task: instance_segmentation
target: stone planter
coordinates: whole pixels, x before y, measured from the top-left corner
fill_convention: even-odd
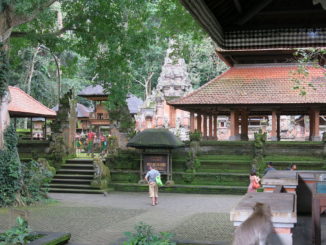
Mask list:
[[[70,240],[71,236],[71,234],[70,233],[56,232],[33,232],[36,234],[44,235],[44,236],[40,238],[29,243],[29,245],[58,245],[65,244]]]

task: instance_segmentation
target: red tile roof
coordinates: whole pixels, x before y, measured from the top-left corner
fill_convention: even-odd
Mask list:
[[[221,75],[184,97],[169,102],[169,104],[174,105],[217,104],[285,104],[308,103],[326,103],[326,69],[322,68],[316,68],[312,66],[308,66],[309,75],[305,78],[293,74],[297,69],[297,65],[289,64],[274,64],[272,65],[241,65],[233,67]],[[307,94],[304,96],[300,95],[298,90],[292,89],[295,85],[294,79],[296,76],[305,87]],[[311,83],[314,87],[310,87],[307,83]]]
[[[56,112],[47,107],[29,95],[19,88],[15,87],[9,86],[9,90],[11,97],[11,101],[8,108],[10,115],[14,117],[16,116],[21,117],[27,116],[40,117],[48,117],[48,118],[52,117],[52,118],[56,116]]]

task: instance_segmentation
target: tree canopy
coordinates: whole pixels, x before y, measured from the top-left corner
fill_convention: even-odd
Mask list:
[[[195,86],[203,84],[224,69],[213,56],[214,49],[210,42],[190,15],[177,0],[73,0],[5,0],[0,3],[0,40],[3,44],[2,51],[9,54],[10,65],[10,72],[6,79],[12,84],[18,84],[37,98],[43,98],[42,102],[51,107],[57,100],[53,95],[58,95],[57,82],[61,83],[61,93],[70,87],[78,88],[90,83],[102,84],[110,94],[109,106],[113,109],[122,105],[129,91],[139,95],[143,93],[144,89],[141,83],[150,78],[154,85],[159,75],[169,40],[175,40],[175,49],[179,56],[184,57],[189,64],[190,74],[194,81]],[[204,61],[203,57],[212,57],[208,61]],[[1,85],[5,83],[0,74]],[[201,45],[203,39],[206,45]],[[47,93],[52,93],[51,99]]]

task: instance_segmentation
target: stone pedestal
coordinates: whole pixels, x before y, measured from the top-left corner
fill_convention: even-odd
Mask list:
[[[326,171],[298,171],[297,174],[298,172],[299,185],[297,191],[298,207],[298,212],[302,214],[310,214],[312,210],[312,196],[318,182],[323,181],[325,181],[324,176],[326,176]]]
[[[311,141],[321,141],[321,137],[319,136],[312,136],[311,139]]]
[[[271,208],[272,214],[272,220],[274,231],[268,238],[268,244],[273,245],[293,245],[292,233],[292,229],[297,222],[296,205],[296,195],[293,193],[247,193],[230,213],[230,219],[233,223],[235,227],[239,226],[243,222],[253,213],[253,208],[257,202],[268,204]]]
[[[230,136],[229,139],[231,141],[236,141],[241,140],[241,135],[240,134],[236,134],[238,135]]]
[[[266,175],[262,178],[261,182],[264,189],[264,192],[272,192],[275,190],[276,186],[283,186],[283,189],[287,192],[292,193],[296,193],[296,191],[298,184],[298,177],[296,171],[285,170],[283,171],[276,170],[274,171],[268,171]]]

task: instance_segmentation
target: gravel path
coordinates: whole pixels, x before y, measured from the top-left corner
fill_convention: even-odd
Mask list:
[[[110,193],[106,197],[101,195],[71,194],[50,194],[51,197],[59,201],[58,203],[44,206],[33,207],[29,207],[30,215],[29,221],[30,225],[33,230],[47,231],[63,231],[70,232],[72,236],[71,242],[86,245],[90,245],[121,244],[124,237],[123,233],[127,231],[134,231],[135,224],[142,222],[153,226],[156,232],[168,231],[176,234],[174,238],[179,241],[193,241],[205,243],[228,244],[231,239],[233,230],[232,224],[229,220],[229,212],[234,205],[240,200],[241,196],[223,195],[206,195],[165,193],[160,194],[159,205],[152,207],[150,204],[150,200],[145,193],[125,193],[116,192]],[[0,209],[0,231],[8,228],[9,213],[7,209]]]

